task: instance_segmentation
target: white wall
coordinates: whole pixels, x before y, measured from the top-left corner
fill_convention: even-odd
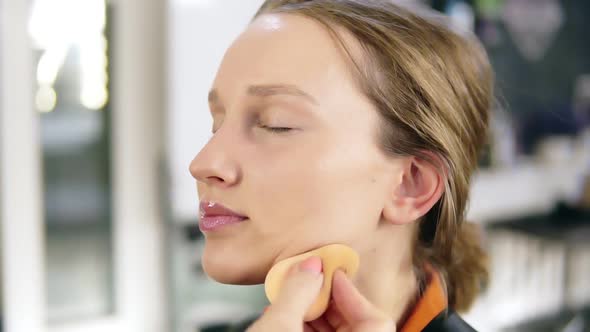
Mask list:
[[[197,216],[198,206],[195,182],[188,170],[189,163],[207,141],[210,135],[211,123],[207,102],[207,95],[225,50],[245,27],[263,1],[259,0],[171,0],[169,15],[169,51],[168,55],[169,67],[168,141],[169,146],[168,151],[169,168],[171,179],[172,210],[175,220],[194,222]]]
[[[15,0],[6,0],[1,2],[0,15],[0,40],[2,52],[0,56],[0,79],[3,83],[0,92],[0,212],[2,244],[2,276],[3,330],[10,332],[42,331],[45,315],[45,304],[43,240],[43,230],[41,186],[41,162],[39,153],[38,115],[33,106],[32,81],[33,77],[32,56],[26,24],[30,8],[29,1]]]

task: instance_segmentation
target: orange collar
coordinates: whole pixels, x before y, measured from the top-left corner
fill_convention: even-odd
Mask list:
[[[416,304],[412,312],[399,332],[418,332],[424,330],[429,323],[447,308],[448,303],[446,294],[441,281],[439,273],[435,271],[432,267],[426,266],[427,279],[427,285],[421,297]]]

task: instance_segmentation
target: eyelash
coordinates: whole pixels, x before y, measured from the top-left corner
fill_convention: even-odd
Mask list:
[[[270,132],[279,134],[284,133],[286,133],[291,131],[295,128],[285,127],[272,127],[264,125],[258,125],[259,128],[266,130]],[[217,130],[213,130],[211,131],[213,135],[215,134]]]
[[[279,134],[282,133],[286,133],[292,130],[293,130],[293,128],[285,127],[272,127],[264,125],[259,125],[259,127],[270,132]]]

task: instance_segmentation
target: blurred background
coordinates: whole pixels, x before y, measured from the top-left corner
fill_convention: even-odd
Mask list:
[[[260,286],[246,287],[220,285],[206,278],[199,264],[203,238],[197,227],[198,206],[195,185],[187,169],[190,161],[208,139],[211,125],[207,110],[206,95],[225,48],[245,26],[263,0],[0,0],[0,231],[1,235],[0,314],[2,331],[15,332],[57,331],[162,332],[215,331],[219,325],[238,321],[259,313],[267,303]],[[486,227],[486,242],[492,261],[492,282],[477,304],[464,318],[481,331],[590,331],[590,19],[589,0],[416,0],[403,2],[433,8],[451,16],[455,23],[476,33],[487,49],[497,75],[498,105],[494,110],[490,143],[474,181],[468,217]]]

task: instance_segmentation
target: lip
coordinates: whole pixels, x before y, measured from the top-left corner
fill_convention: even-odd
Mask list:
[[[210,201],[202,201],[200,204],[200,214],[199,227],[202,232],[207,232],[216,231],[222,228],[240,223],[248,219],[245,215],[235,212],[219,203]]]

